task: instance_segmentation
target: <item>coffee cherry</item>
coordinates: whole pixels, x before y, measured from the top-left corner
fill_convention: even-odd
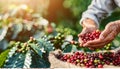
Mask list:
[[[97,63],[98,62],[96,58],[94,61],[94,63]]]
[[[24,43],[25,48],[27,45],[28,47],[28,43]]]
[[[34,39],[34,37],[30,37],[30,40],[33,41]]]
[[[75,41],[70,41],[70,44],[75,44]]]
[[[104,65],[100,64],[99,63],[98,68],[103,68],[103,66]]]
[[[75,61],[79,63],[81,61],[78,59]]]
[[[19,49],[23,48],[19,45],[19,46],[16,47]]]
[[[99,54],[99,58],[102,59],[103,59],[103,55],[101,54]]]

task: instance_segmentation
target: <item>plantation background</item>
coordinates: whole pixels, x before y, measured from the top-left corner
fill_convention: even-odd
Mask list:
[[[7,56],[9,52],[13,50],[13,47],[15,47],[17,42],[18,43],[24,43],[28,42],[29,44],[30,37],[34,37],[35,39],[42,38],[37,41],[43,42],[40,44],[47,42],[47,41],[42,40],[43,36],[46,35],[46,38],[43,39],[47,39],[52,42],[53,46],[50,46],[53,48],[47,48],[48,45],[47,44],[43,47],[48,49],[45,49],[43,50],[47,52],[47,56],[49,54],[48,52],[56,49],[60,49],[64,52],[70,52],[79,50],[90,51],[89,49],[85,48],[79,48],[75,45],[71,46],[70,44],[66,44],[65,40],[73,40],[77,41],[78,40],[78,36],[77,35],[81,32],[82,28],[79,23],[79,21],[81,18],[82,13],[86,10],[88,6],[91,2],[93,0],[0,0],[0,63],[0,67],[9,67],[9,62],[7,66],[7,61],[5,65],[5,61],[8,57]],[[118,7],[112,14],[112,15],[101,21],[100,30],[103,30],[105,26],[108,22],[120,19],[120,10]],[[111,43],[111,47],[108,49],[113,49],[119,46],[120,44],[120,35],[118,35],[115,40]],[[36,67],[40,68],[40,67],[44,68],[45,67],[43,66],[47,64],[48,66],[44,66],[47,67],[51,66],[50,65],[49,63],[45,63],[50,61],[48,61],[40,60],[44,58],[40,58],[38,62],[43,62],[43,65],[39,66],[35,66],[35,62],[31,62],[33,63],[31,67]],[[31,44],[30,46],[34,49],[35,53],[36,51],[39,52],[38,55],[45,56],[46,53],[43,53],[44,55],[39,54],[42,53],[42,47],[38,48],[34,48]],[[35,54],[31,56],[35,56],[40,57]],[[13,60],[13,59],[9,58],[9,60]],[[102,49],[105,50],[106,50],[106,48]],[[33,44],[37,44],[35,43],[33,42]],[[14,52],[15,54],[15,50],[16,50],[15,48]],[[24,50],[22,49],[22,51],[26,51]],[[27,52],[28,53],[29,53],[28,49]],[[33,59],[31,61],[35,59],[33,57]],[[22,46],[24,44],[20,45]],[[14,60],[14,61],[18,61],[16,60]]]

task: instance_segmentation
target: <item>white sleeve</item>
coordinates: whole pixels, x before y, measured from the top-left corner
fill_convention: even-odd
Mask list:
[[[99,22],[103,19],[109,15],[110,15],[110,14],[116,7],[116,3],[115,5],[114,0],[92,0],[92,2],[90,6],[88,8],[82,15],[82,19],[80,21],[81,24],[83,20],[87,18],[89,18],[95,21],[98,27],[99,27]]]

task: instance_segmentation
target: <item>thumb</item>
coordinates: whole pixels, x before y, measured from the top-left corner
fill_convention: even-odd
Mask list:
[[[101,32],[99,39],[105,39],[112,31],[108,29],[105,29],[105,30]]]
[[[88,32],[88,31],[85,27],[79,35],[78,33],[78,37],[80,37],[86,33]]]

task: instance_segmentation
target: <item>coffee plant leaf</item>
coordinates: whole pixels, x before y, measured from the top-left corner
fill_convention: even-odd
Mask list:
[[[8,58],[12,57],[16,50],[17,50],[17,46],[14,46],[10,51],[8,55]]]
[[[7,61],[6,59],[5,64],[11,56],[12,57],[16,50],[17,50],[17,46],[15,46],[11,49],[10,50],[9,54],[8,52]],[[4,63],[4,68],[6,66]]]
[[[30,44],[30,46],[34,52],[40,56],[41,58],[43,53],[40,48],[34,44]]]
[[[40,48],[44,48],[45,51],[49,52],[54,50],[54,48],[53,44],[49,41],[48,42],[47,38],[42,38],[44,39],[39,38],[41,39],[37,39],[38,43]]]
[[[72,45],[68,44],[70,45],[66,45],[63,50],[64,53],[71,52],[72,50]]]
[[[10,57],[6,60],[6,62],[4,66],[4,68],[30,68],[31,62],[31,56],[29,51],[26,53],[15,53]]]
[[[24,61],[24,65],[23,68],[30,68],[31,63],[32,59],[31,61],[32,56],[31,58],[31,52],[29,50],[26,54],[26,57]]]
[[[63,48],[63,52],[65,53],[78,51],[77,46],[69,43],[70,42],[64,42],[62,46]]]
[[[7,58],[8,52],[9,54],[10,49],[8,49],[6,50],[0,54],[0,68],[4,65],[5,61]]]
[[[49,68],[50,66],[50,62],[49,64],[48,60],[46,60],[40,57],[36,54],[33,53],[32,56],[32,63],[30,67],[33,68]],[[46,56],[46,58],[47,58],[47,57]]]

